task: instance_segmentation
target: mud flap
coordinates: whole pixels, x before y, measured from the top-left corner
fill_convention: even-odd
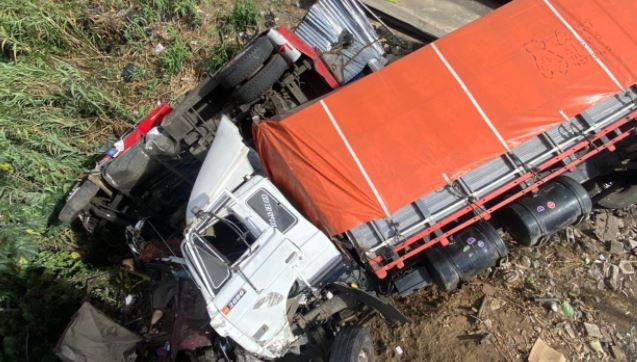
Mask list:
[[[408,318],[393,305],[389,299],[382,297],[361,289],[351,287],[343,283],[334,283],[333,286],[335,290],[353,297],[362,303],[375,309],[386,319],[394,323],[407,323],[411,320]]]

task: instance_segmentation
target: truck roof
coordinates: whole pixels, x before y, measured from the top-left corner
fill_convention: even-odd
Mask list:
[[[527,140],[579,114],[599,102],[624,90],[637,81],[637,37],[633,31],[637,26],[637,2],[632,0],[592,1],[564,0],[516,0],[480,19],[422,48],[379,71],[330,94],[283,119],[263,122],[255,127],[256,146],[270,177],[304,212],[308,218],[332,235],[339,234],[369,221],[387,217],[398,209],[460,177],[485,162],[505,154]]]

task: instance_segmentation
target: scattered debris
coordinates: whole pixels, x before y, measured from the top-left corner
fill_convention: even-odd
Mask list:
[[[605,354],[605,353],[599,340],[596,339],[589,342],[589,345],[592,350],[600,354]]]
[[[525,254],[520,260],[520,265],[526,268],[530,268],[532,264],[532,263],[531,259],[527,256]]]
[[[532,348],[528,360],[530,362],[566,362],[565,356],[561,353],[552,348],[548,345],[540,338],[538,338]]]
[[[626,275],[631,275],[635,274],[635,270],[633,266],[633,263],[629,261],[624,260],[619,262],[618,267],[621,272]]]
[[[569,317],[567,318],[571,318],[573,317],[575,313],[574,309],[570,303],[570,302],[565,300],[565,301],[562,302],[562,310],[565,316]]]
[[[94,361],[98,362],[123,361],[135,360],[135,346],[141,339],[138,335],[118,324],[86,301],[79,309],[70,322],[55,348],[55,352],[63,361]]]
[[[604,337],[603,336],[598,326],[595,324],[588,323],[584,322],[584,327],[588,336],[594,338],[601,339]]]
[[[628,360],[626,355],[622,349],[618,346],[616,345],[614,345],[610,347],[611,354],[615,360],[620,361],[626,361]]]
[[[404,353],[403,348],[402,350],[401,346],[396,346],[395,349],[395,351],[398,356],[402,356]]]
[[[565,323],[563,329],[566,335],[571,339],[576,339],[577,337],[577,336],[570,323]]]
[[[609,275],[608,279],[608,283],[609,287],[616,291],[621,289],[621,274],[619,266],[615,265],[611,265],[610,264],[608,276]]]
[[[491,301],[490,306],[490,310],[492,311],[496,311],[500,309],[506,305],[506,301],[496,298],[492,298]]]
[[[160,43],[158,43],[154,48],[154,52],[155,54],[159,54],[163,52],[165,49],[165,47]]]
[[[136,68],[135,64],[131,63],[127,63],[129,64],[126,64],[122,71],[121,76],[122,80],[125,82],[129,83],[133,81]]]
[[[619,229],[621,224],[621,219],[620,219],[609,212],[600,212],[595,214],[593,220],[594,220],[593,227],[594,233],[600,240],[607,241],[612,241],[616,240],[619,233]]]
[[[608,251],[613,255],[621,255],[625,254],[624,244],[621,242],[614,240],[612,240],[608,242]]]

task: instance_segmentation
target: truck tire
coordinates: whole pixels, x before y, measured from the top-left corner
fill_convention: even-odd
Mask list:
[[[99,190],[99,187],[94,183],[88,180],[85,180],[76,191],[73,192],[60,212],[58,218],[62,223],[71,224],[79,214],[83,210],[88,206]]]
[[[288,64],[282,56],[278,53],[273,55],[267,63],[250,79],[243,84],[233,92],[232,96],[237,103],[241,104],[246,104],[255,100],[261,96],[278,81],[288,68]]]
[[[360,327],[347,327],[339,332],[336,336],[334,341],[331,346],[329,360],[331,362],[371,362],[375,361],[375,352],[373,342],[367,329]]]
[[[270,56],[274,48],[272,44],[267,37],[261,37],[256,40],[250,45],[236,56],[219,71],[218,75],[221,85],[226,88],[233,88],[253,75],[266,61]]]

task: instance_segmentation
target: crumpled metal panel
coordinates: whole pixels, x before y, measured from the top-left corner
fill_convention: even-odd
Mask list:
[[[382,44],[380,44],[378,36],[366,17],[359,3],[355,0],[318,0],[310,9],[295,31],[296,35],[322,52],[337,51],[344,59],[344,64],[342,77],[344,82],[348,82],[358,75],[372,59],[381,60],[384,53]],[[341,49],[334,49],[334,45],[338,42],[340,37],[344,30],[348,31],[354,39],[351,45]]]

